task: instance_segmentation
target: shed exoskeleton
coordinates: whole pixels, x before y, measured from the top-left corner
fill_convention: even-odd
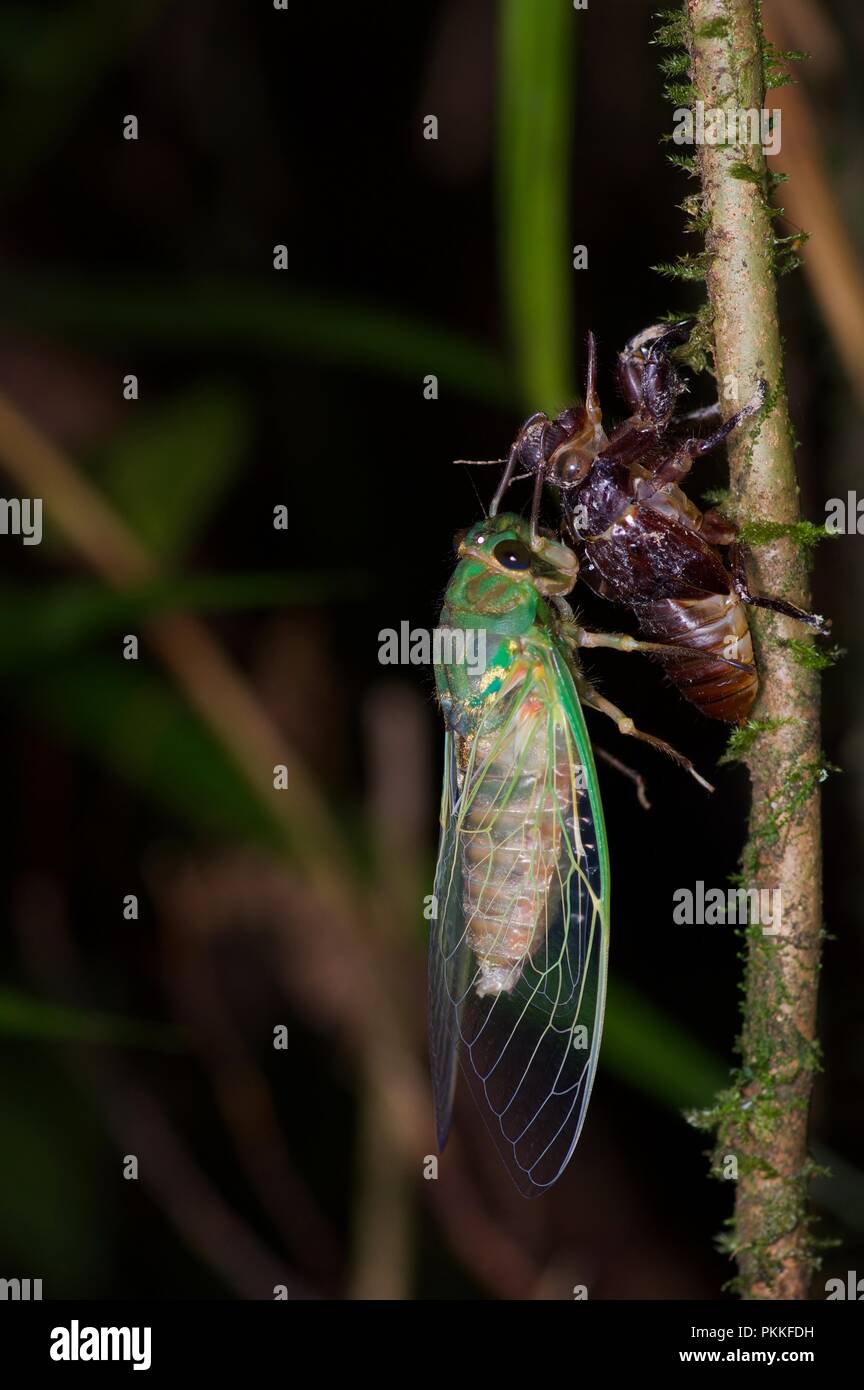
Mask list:
[[[694,460],[713,449],[760,410],[767,397],[767,383],[761,380],[744,406],[722,422],[719,405],[678,415],[675,407],[685,387],[670,353],[689,336],[692,320],[671,325],[654,325],[632,338],[618,358],[617,381],[631,414],[607,437],[596,388],[596,345],[590,334],[585,402],[567,408],[553,419],[537,413],[526,420],[513,443],[490,512],[494,516],[514,477],[535,475],[532,529],[536,534],[542,485],[547,482],[560,491],[563,515],[562,533],[579,557],[581,577],[598,594],[630,608],[638,620],[640,633],[658,644],[651,653],[683,695],[709,717],[741,724],[746,720],[757,693],[758,677],[745,606],[760,606],[794,618],[823,633],[830,627],[821,616],[807,613],[786,601],[751,593],[734,524],[714,509],[701,511],[680,487]],[[729,547],[728,565],[719,547]]]

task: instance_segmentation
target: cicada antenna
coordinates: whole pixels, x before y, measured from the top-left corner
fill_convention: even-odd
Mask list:
[[[479,490],[473,476],[469,474],[469,477],[479,505],[485,519],[488,518],[488,514]]]
[[[454,466],[466,466],[470,467],[479,466],[495,466],[507,463],[507,457],[485,460],[459,459],[453,460]]]

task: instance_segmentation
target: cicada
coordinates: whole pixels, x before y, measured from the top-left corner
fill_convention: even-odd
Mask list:
[[[436,682],[446,727],[440,842],[434,889],[429,968],[430,1053],[439,1148],[444,1148],[451,1120],[459,1061],[512,1177],[525,1196],[538,1195],[557,1180],[573,1153],[584,1122],[598,1062],[606,989],[609,928],[609,860],[596,768],[582,710],[586,705],[612,718],[621,733],[645,741],[672,757],[710,790],[688,760],[665,742],[636,728],[631,718],[591,687],[575,655],[583,646],[652,651],[654,646],[627,635],[589,632],[577,623],[565,597],[577,580],[579,563],[573,550],[513,514],[492,515],[457,538],[459,561],[445,595],[439,631],[481,634],[485,661],[455,660],[459,645],[450,643],[451,659],[436,661]]]
[[[605,1001],[609,928],[609,864],[595,766],[576,684],[574,660],[561,636],[552,599],[571,590],[579,570],[575,554],[560,542],[533,535],[523,520],[506,514],[479,523],[461,538],[458,565],[445,595],[441,628],[482,632],[486,657],[482,672],[454,662],[436,664],[436,679],[447,730],[439,855],[436,872],[429,970],[430,1049],[439,1146],[443,1147],[449,1132],[458,1058],[508,1167],[522,1193],[536,1195],[555,1182],[570,1158],[582,1128],[597,1066]]]

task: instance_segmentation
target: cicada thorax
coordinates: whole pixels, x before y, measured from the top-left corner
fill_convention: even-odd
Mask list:
[[[582,578],[594,591],[629,608],[637,617],[641,636],[682,649],[654,655],[681,694],[707,716],[738,724],[747,718],[759,686],[747,614],[717,547],[702,536],[703,513],[676,485],[652,486],[650,469],[632,458],[615,456],[613,445],[607,455],[597,459],[585,483],[568,498],[568,514],[581,517],[581,527],[572,527],[572,542],[580,557]]]
[[[546,680],[544,669],[533,665],[529,654],[519,654],[511,665],[498,728],[477,737],[471,745],[472,766],[483,767],[459,831],[463,879],[463,907],[469,943],[477,961],[476,993],[481,997],[512,991],[528,961],[546,940],[548,902],[553,881],[559,876],[564,836],[579,831],[573,824],[573,766],[562,728],[549,728],[550,692],[530,691],[530,683]],[[509,701],[519,701],[514,715],[506,708]]]

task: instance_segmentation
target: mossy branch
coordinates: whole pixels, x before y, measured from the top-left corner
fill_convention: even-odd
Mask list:
[[[776,936],[750,925],[746,933],[746,969],[740,1066],[732,1086],[701,1121],[718,1134],[714,1168],[721,1172],[729,1155],[737,1157],[736,1211],[723,1245],[738,1262],[737,1290],[746,1298],[806,1299],[815,1257],[807,1216],[807,1121],[813,1078],[818,1066],[815,1024],[821,929],[820,783],[826,771],[820,743],[818,670],[800,659],[801,628],[787,618],[751,610],[762,688],[747,740],[740,739],[734,754],[748,766],[752,783],[752,808],[741,878],[746,886],[781,890],[783,926]],[[761,377],[768,380],[771,392],[757,423],[730,446],[730,507],[741,522],[774,524],[751,554],[750,579],[754,589],[809,606],[806,551],[796,530],[800,516],[777,311],[776,274],[781,270],[768,197],[770,182],[761,144],[702,144],[696,149],[705,235],[705,276],[712,313],[714,367],[720,388],[735,384],[738,402],[747,400]],[[757,0],[687,0],[680,32],[688,56],[692,97],[708,109],[762,110],[766,89],[778,81],[777,56],[763,41]]]

